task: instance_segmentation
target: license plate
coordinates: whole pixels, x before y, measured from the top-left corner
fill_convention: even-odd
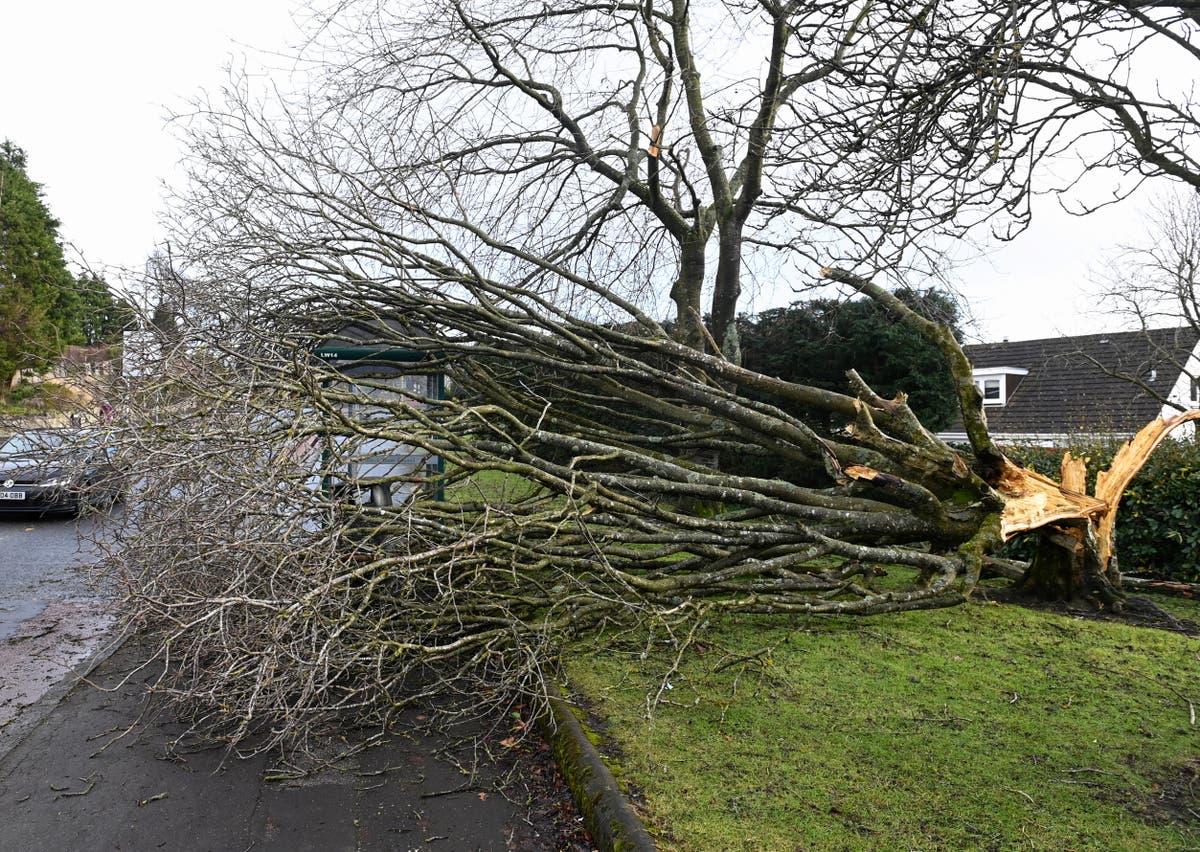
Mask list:
[[[24,500],[26,497],[26,493],[22,491],[0,491],[0,500]]]

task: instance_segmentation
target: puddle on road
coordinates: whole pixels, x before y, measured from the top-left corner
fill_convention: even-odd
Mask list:
[[[16,633],[22,622],[32,619],[40,615],[47,608],[47,602],[43,600],[31,600],[0,603],[0,641],[6,640]]]

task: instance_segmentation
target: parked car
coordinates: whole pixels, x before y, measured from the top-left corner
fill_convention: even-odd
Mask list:
[[[120,499],[125,490],[126,476],[117,462],[113,448],[107,445],[100,431],[30,430],[15,434],[0,446],[0,514],[78,513],[88,506],[108,506]]]

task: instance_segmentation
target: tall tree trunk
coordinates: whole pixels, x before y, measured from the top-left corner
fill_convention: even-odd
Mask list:
[[[722,221],[719,227],[719,257],[712,301],[711,322],[711,334],[722,355],[733,363],[741,365],[741,351],[736,328],[736,311],[741,292],[740,280],[742,251],[741,223],[736,221]]]
[[[677,277],[669,294],[676,307],[676,325],[674,336],[678,342],[695,350],[703,352],[705,348],[705,336],[700,309],[705,267],[705,238],[700,235],[681,241],[681,252]]]

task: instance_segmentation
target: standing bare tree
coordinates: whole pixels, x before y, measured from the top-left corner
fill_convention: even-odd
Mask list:
[[[1181,337],[1192,339],[1200,335],[1200,204],[1193,193],[1186,196],[1168,195],[1158,202],[1151,213],[1146,235],[1140,243],[1118,247],[1109,260],[1100,295],[1110,312],[1127,324],[1142,331],[1167,328],[1181,329]],[[1164,404],[1182,411],[1195,397],[1196,382],[1200,380],[1200,367],[1179,347],[1152,345],[1150,352],[1155,364],[1177,370],[1189,387],[1164,389],[1146,381],[1143,375],[1120,375],[1125,379],[1139,385],[1146,393]],[[1146,335],[1147,341],[1155,341],[1155,335]]]
[[[171,682],[199,714],[240,734],[265,713],[278,737],[333,710],[390,711],[424,685],[485,684],[470,694],[501,697],[538,686],[537,673],[564,637],[625,628],[684,636],[713,612],[875,613],[958,604],[970,594],[988,556],[1006,536],[1069,520],[1087,531],[1106,507],[1016,468],[991,441],[970,366],[949,329],[918,316],[882,284],[939,271],[938,247],[980,225],[1022,227],[1037,163],[1064,150],[1068,133],[1099,134],[1092,113],[1116,117],[1114,149],[1166,174],[1188,166],[1183,142],[1149,157],[1119,117],[1141,108],[1154,133],[1180,117],[1122,101],[1078,63],[1111,36],[1189,43],[1190,31],[1162,10],[1107,4],[666,2],[529,4],[431,0],[419,9],[346,1],[323,21],[318,67],[303,66],[306,91],[267,99],[238,80],[223,104],[203,104],[184,122],[192,150],[191,182],[176,204],[176,253],[197,275],[168,367],[130,383],[127,424],[141,481],[115,563],[127,578],[136,616],[183,665]],[[791,383],[741,367],[734,320],[745,279],[813,279],[821,267],[824,280],[868,296],[940,347],[955,383],[971,448],[961,454],[925,431],[900,396],[883,400],[852,372],[842,393]],[[705,463],[731,447],[813,470],[812,482],[742,476]],[[844,425],[833,435],[763,399],[781,399]],[[1112,577],[1090,566],[1086,579],[1114,601]],[[379,475],[380,458],[419,460]],[[1128,52],[1113,50],[1098,59],[1122,68]]]

